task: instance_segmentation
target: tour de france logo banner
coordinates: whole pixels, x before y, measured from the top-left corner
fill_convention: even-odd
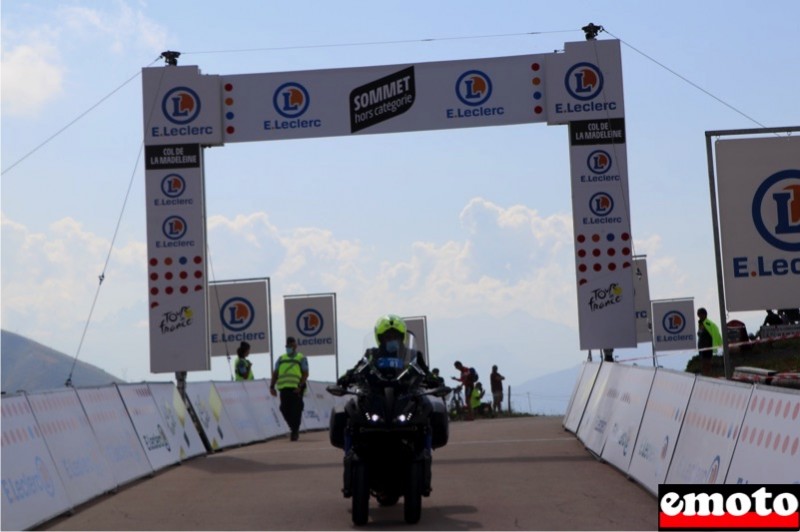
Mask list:
[[[658,300],[652,302],[652,311],[653,343],[655,352],[679,350],[691,350],[695,348],[697,342],[696,337],[696,327],[693,298],[686,299]]]
[[[337,330],[335,294],[319,294],[304,296],[284,296],[285,328],[287,337],[292,336],[297,340],[297,350],[307,356],[337,355]]]
[[[146,147],[147,257],[149,303],[150,363],[152,373],[203,370],[209,370],[207,309],[206,304],[207,263],[202,150],[198,144],[190,145],[163,145]]]
[[[251,354],[263,354],[271,352],[271,314],[269,302],[269,278],[244,282],[228,282],[210,283],[208,296],[209,300],[211,356],[234,356],[241,341],[249,342]]]
[[[800,136],[721,140],[716,143],[716,162],[722,261],[727,311],[741,311],[786,308],[796,308],[799,304],[798,296],[800,283]]]

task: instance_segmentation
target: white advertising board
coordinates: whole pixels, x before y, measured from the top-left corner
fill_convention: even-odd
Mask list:
[[[620,44],[619,40],[592,40],[566,43],[564,53],[547,54],[546,61],[547,120],[549,125],[564,124],[578,120],[591,120],[624,117],[624,108]],[[597,131],[596,138],[607,143],[616,142],[616,138]]]
[[[223,76],[224,142],[256,141],[476,127],[541,122],[545,120],[544,83],[544,55],[521,56],[325,70]]]
[[[206,221],[205,213],[202,150],[198,144],[149,146],[146,149],[147,248],[149,295],[150,371],[154,373],[205,370],[210,370],[208,346]]]
[[[169,66],[167,67],[143,68],[142,73],[144,137],[145,145],[188,143],[207,145],[220,145],[222,140],[220,75],[201,75],[197,66]]]
[[[179,451],[171,442],[167,434],[166,423],[163,418],[148,385],[144,383],[138,384],[121,384],[117,385],[121,397],[153,470],[158,471],[170,465],[176,464],[180,458]]]
[[[270,290],[269,279],[244,282],[215,282],[209,284],[210,334],[211,356],[235,356],[237,347],[243,340],[251,345],[250,354],[271,353],[271,316],[269,306],[269,298]]]
[[[674,450],[674,454],[666,478],[667,484],[720,484],[724,483],[752,389],[752,385],[701,377],[697,377],[690,398],[683,424]]]
[[[243,444],[252,442],[261,439],[261,433],[255,412],[250,403],[250,398],[245,389],[242,381],[235,382],[229,381],[221,381],[213,383],[222,401],[224,410],[233,425],[241,443]]]
[[[335,294],[319,294],[317,295],[308,295],[284,296],[285,325],[286,335],[296,338],[298,351],[307,356],[337,355],[337,331]]]
[[[27,530],[72,508],[66,491],[26,397],[22,395],[6,396],[2,395],[2,446],[0,475],[2,479],[2,504],[0,516],[2,530]]]
[[[695,380],[695,375],[683,372],[676,372],[658,368],[648,398],[628,473],[653,494],[657,494],[658,485],[664,483]]]
[[[212,450],[216,451],[223,448],[242,444],[233,424],[225,411],[222,400],[216,388],[212,382],[188,382],[186,386],[186,393],[200,422],[201,427]]]
[[[622,471],[627,473],[634,451],[644,411],[655,374],[655,368],[645,368],[618,364],[614,364],[612,370],[619,374],[616,379],[619,384],[616,390],[609,390],[609,399],[613,402],[611,418],[609,422],[610,426],[605,443],[602,450],[602,458]]]
[[[726,303],[728,311],[738,311],[800,307],[800,292],[797,288],[800,271],[800,136],[721,140],[716,143],[716,160],[721,246]]]
[[[617,383],[615,378],[619,375],[613,371],[614,363],[602,363],[599,370],[578,429],[576,434],[579,440],[583,442],[585,446],[596,454],[600,456],[609,428],[608,423],[611,417],[613,404],[608,395],[610,389],[616,389]]]
[[[563,424],[565,429],[576,434],[594,383],[601,364],[598,362],[586,362],[583,366],[580,377],[573,392]]]
[[[39,427],[73,506],[78,505],[113,489],[117,486],[110,467],[95,437],[75,390],[69,389],[33,394],[28,396],[28,400]]]
[[[329,427],[318,402],[318,393],[320,386],[309,382],[303,398],[304,404],[302,419],[302,428],[305,430],[315,430]]]
[[[651,304],[649,289],[649,281],[647,269],[646,257],[642,255],[633,257],[633,278],[635,297],[634,295],[636,318],[637,343],[647,343],[652,341]]]
[[[662,300],[652,300],[653,332],[653,345],[656,352],[679,350],[691,350],[697,347],[697,342],[694,306],[694,302],[692,298],[684,299]]]
[[[150,474],[154,471],[149,462],[117,388],[112,386],[97,388],[80,388],[76,390],[95,436],[110,468],[117,485],[121,485]]]
[[[756,385],[747,408],[739,439],[736,446],[726,480],[726,484],[800,484],[800,391],[784,388]]]
[[[262,379],[250,381],[242,381],[249,398],[249,401],[255,413],[256,420],[259,425],[261,433],[265,439],[288,433],[289,431],[281,414],[279,408],[279,399],[271,396],[269,392],[269,385],[267,380]]]
[[[427,322],[426,316],[417,316],[415,317],[404,317],[408,332],[412,333],[415,338],[416,349],[423,352],[426,363],[430,366],[430,355],[428,351]]]
[[[632,237],[630,227],[629,202],[625,144],[577,144],[576,136],[580,129],[573,122],[570,126],[570,149],[573,219],[579,323],[580,348],[585,350],[637,346],[635,294],[633,280]]]
[[[176,386],[172,383],[149,383],[148,386],[153,396],[155,402],[165,422],[167,435],[172,445],[177,448],[180,460],[206,453],[206,449],[189,414],[186,406]]]

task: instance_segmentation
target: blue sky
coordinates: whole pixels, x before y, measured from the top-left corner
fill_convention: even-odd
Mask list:
[[[592,21],[622,40],[632,227],[635,254],[647,254],[652,299],[692,297],[719,323],[704,131],[758,127],[755,123],[633,50],[639,50],[768,128],[800,124],[800,49],[795,41],[800,5],[795,1],[623,2],[405,2],[401,4],[346,2],[155,2],[117,0],[109,2],[4,2],[2,6],[2,327],[74,356],[104,270],[106,274],[79,357],[129,381],[169,379],[172,375],[150,375],[148,363],[144,171],[138,156],[142,141],[141,68],[164,64],[156,59],[163,50],[181,50],[180,65],[196,64],[206,74],[237,74],[451,60],[551,52],[584,37],[579,28]],[[376,317],[384,312],[428,316],[431,358],[446,374],[458,357],[488,373],[492,363],[500,363],[513,386],[541,374],[575,365],[587,356],[578,349],[567,128],[533,125],[229,145],[206,150],[206,187],[210,254],[213,279],[271,277],[276,338],[283,339],[282,295],[336,291],[340,324],[340,368],[353,364]],[[214,359],[212,371],[193,374],[192,379],[227,379],[231,373],[224,359]],[[333,359],[313,359],[317,378],[333,379]],[[650,355],[649,345],[620,351],[621,358]],[[751,330],[761,323],[760,313],[728,316],[744,320]],[[83,117],[22,161],[25,155],[84,113]],[[255,354],[256,373],[267,374],[267,357]],[[679,367],[689,354],[666,357]],[[121,225],[105,267],[118,219]]]

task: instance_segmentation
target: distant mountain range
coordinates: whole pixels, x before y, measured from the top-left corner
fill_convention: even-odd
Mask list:
[[[581,373],[582,364],[578,364],[573,367],[529,380],[518,386],[512,387],[511,392],[512,409],[517,412],[525,412],[533,414],[554,415],[565,415],[571,395],[576,385]],[[504,398],[504,408],[507,403],[507,398]]]
[[[11,393],[23,390],[30,393],[39,391],[63,388],[73,366],[73,357],[69,356],[17,334],[2,329],[0,341],[0,355],[2,379],[2,392]],[[124,381],[90,364],[78,361],[75,366],[72,376],[72,384],[76,387],[102,386],[114,383],[123,383]]]

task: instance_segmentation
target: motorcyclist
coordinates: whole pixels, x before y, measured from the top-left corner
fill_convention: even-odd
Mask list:
[[[431,374],[421,351],[412,352],[407,346],[408,334],[407,326],[402,318],[393,314],[387,314],[378,318],[374,327],[374,333],[377,346],[366,350],[362,359],[355,367],[347,371],[343,376],[338,379],[337,384],[345,387],[352,383],[353,376],[356,370],[364,361],[374,363],[380,367],[390,367],[390,364],[381,364],[382,360],[387,363],[389,359],[398,359],[402,361],[415,361],[417,365],[425,374],[425,380],[424,384],[428,387],[435,387],[440,385],[439,380]],[[403,363],[393,367],[398,370],[402,370],[407,363]]]

